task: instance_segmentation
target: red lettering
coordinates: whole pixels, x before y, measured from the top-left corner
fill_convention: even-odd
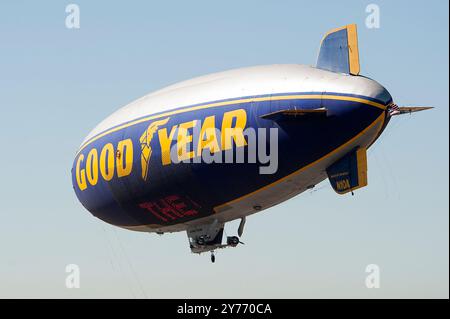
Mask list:
[[[193,202],[188,198],[185,200],[181,197],[177,195],[171,195],[153,202],[146,202],[139,204],[139,207],[144,209],[152,213],[156,217],[162,221],[167,222],[170,220],[176,220],[183,217],[188,216],[196,216],[199,212],[192,206],[196,206],[196,203]]]

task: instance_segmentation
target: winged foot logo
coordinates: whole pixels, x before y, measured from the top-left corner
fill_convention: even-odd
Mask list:
[[[146,131],[144,132],[140,138],[141,154],[141,164],[142,176],[143,180],[147,180],[148,177],[149,163],[152,154],[152,150],[151,143],[153,138],[160,126],[167,124],[170,118],[168,118],[161,120],[152,122],[148,127]]]

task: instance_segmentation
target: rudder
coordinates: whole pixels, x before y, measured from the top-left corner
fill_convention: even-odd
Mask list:
[[[327,175],[334,190],[339,194],[345,194],[368,185],[367,174],[367,157],[365,148],[359,148],[349,153],[326,169]]]

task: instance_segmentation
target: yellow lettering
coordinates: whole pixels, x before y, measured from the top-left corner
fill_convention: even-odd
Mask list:
[[[199,139],[197,147],[197,156],[201,156],[204,149],[210,148],[210,153],[215,153],[220,151],[219,145],[217,139],[216,131],[215,126],[215,116],[209,116],[204,119],[200,133]]]
[[[76,178],[77,184],[80,190],[82,191],[86,189],[87,187],[85,174],[85,170],[83,169],[80,170],[80,165],[83,161],[84,159],[84,155],[82,154],[80,154],[77,161],[76,168]]]
[[[98,180],[98,155],[97,150],[94,148],[88,153],[87,157],[86,168],[86,172],[87,178],[89,182],[93,186],[97,184]]]
[[[113,178],[114,174],[114,148],[112,144],[108,142],[103,148],[100,155],[100,171],[102,176],[104,180],[109,181]]]
[[[222,150],[227,150],[232,148],[232,142],[233,138],[237,147],[241,147],[247,145],[243,132],[245,128],[247,120],[247,115],[245,109],[236,110],[224,113],[222,124],[222,134],[221,140]],[[232,127],[233,119],[235,119],[235,125],[236,126]]]
[[[120,141],[118,144],[117,149],[118,153],[116,157],[117,159],[117,173],[118,177],[122,177],[127,176],[131,173],[133,165],[133,147],[132,140],[130,139],[125,139],[127,140]]]
[[[188,129],[192,128],[195,126],[196,120],[188,122],[179,125],[177,140],[177,152],[179,161],[181,161],[189,159],[194,157],[194,151],[192,151],[192,146],[190,151],[188,153],[187,149],[188,143],[192,143],[193,138],[192,134],[189,133]]]
[[[162,159],[161,157],[162,163],[163,165],[167,165],[171,164],[170,150],[171,142],[173,139],[177,126],[173,126],[168,137],[167,133],[167,129],[163,128],[158,131],[158,135],[160,143],[161,149]]]
[[[347,179],[339,181],[336,182],[336,186],[337,190],[345,190],[351,188],[350,183],[351,182]]]

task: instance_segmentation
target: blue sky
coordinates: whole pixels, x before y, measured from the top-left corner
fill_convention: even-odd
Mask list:
[[[342,298],[448,297],[449,249],[449,173],[449,84],[448,1],[349,1],[344,5],[335,1],[203,1],[139,1],[123,3],[104,1],[74,1],[81,9],[81,28],[73,31],[64,26],[66,1],[1,1],[0,6],[0,101],[1,115],[0,252],[0,297],[64,297],[187,298],[191,297]],[[314,64],[322,36],[329,29],[354,22],[358,24],[362,73],[377,80],[387,88],[399,105],[431,105],[435,110],[394,119],[369,153],[369,187],[358,191],[354,197],[336,195],[325,180],[316,191],[306,193],[248,219],[242,247],[220,251],[215,265],[210,264],[208,256],[190,255],[185,232],[160,236],[127,231],[105,224],[91,216],[78,202],[72,188],[70,171],[74,155],[83,138],[98,122],[118,108],[149,92],[175,82],[208,73],[245,66],[280,63]],[[365,266],[376,263],[381,269],[381,288],[368,290],[365,286]],[[65,267],[73,263],[79,265],[81,272],[81,289],[67,289]],[[380,6],[380,29],[365,28],[366,7],[370,2]],[[235,232],[236,222],[226,227],[229,233]]]

